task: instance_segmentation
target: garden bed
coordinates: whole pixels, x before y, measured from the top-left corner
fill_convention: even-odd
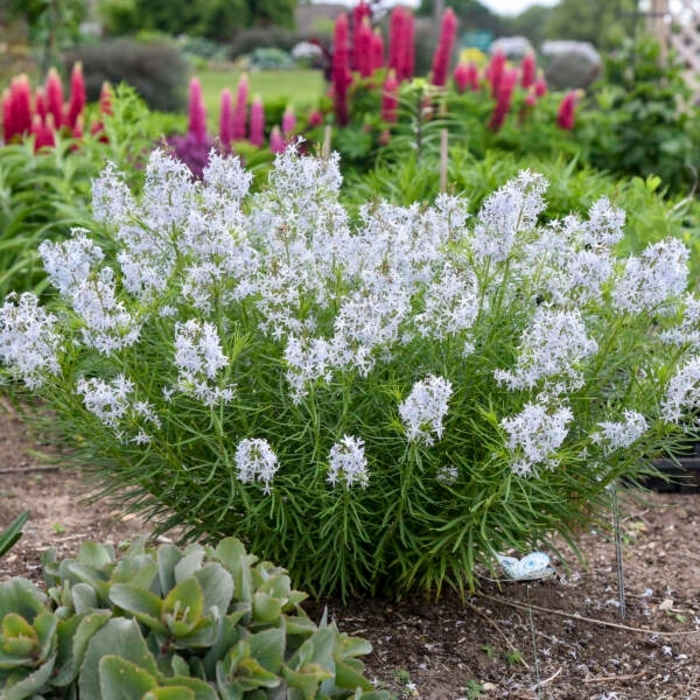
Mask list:
[[[332,599],[307,603],[308,613],[317,620],[326,604],[341,630],[371,640],[374,650],[366,659],[367,675],[398,698],[453,700],[460,698],[493,698],[594,700],[691,700],[700,696],[700,557],[695,546],[700,517],[700,501],[695,494],[649,493],[642,502],[623,498],[628,514],[623,523],[627,613],[623,620],[619,615],[614,546],[602,532],[582,533],[580,546],[589,563],[585,566],[572,559],[569,571],[557,561],[557,576],[542,582],[499,584],[484,580],[478,594],[463,602],[452,593],[445,593],[437,604],[418,594],[399,602],[358,598],[345,603]],[[109,541],[118,546],[141,534],[148,535],[149,527],[137,517],[123,516],[106,502],[85,503],[86,487],[75,472],[46,469],[32,455],[32,447],[20,422],[4,403],[0,408],[0,528],[25,507],[33,514],[18,545],[0,563],[0,582],[13,574],[39,578],[40,551],[53,545],[62,557],[73,554],[83,540]]]

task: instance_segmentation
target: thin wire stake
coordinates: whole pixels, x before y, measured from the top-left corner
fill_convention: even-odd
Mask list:
[[[537,649],[536,638],[532,608],[530,604],[530,587],[528,584],[526,588],[528,603],[528,612],[529,624],[531,632],[531,638],[534,657],[534,663],[536,683],[534,688],[536,691],[538,700],[542,699],[538,656]]]
[[[620,617],[624,619],[626,612],[624,571],[620,517],[619,505],[616,485],[613,481],[609,487],[613,516],[614,541],[615,545],[616,560],[618,589],[618,596]]]

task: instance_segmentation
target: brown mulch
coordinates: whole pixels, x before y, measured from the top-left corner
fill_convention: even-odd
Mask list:
[[[398,699],[444,700],[496,698],[567,700],[700,700],[700,547],[697,533],[700,522],[700,493],[645,493],[643,503],[623,496],[626,513],[623,523],[626,617],[620,615],[614,545],[605,533],[587,532],[578,543],[587,560],[584,565],[572,557],[569,568],[555,560],[557,574],[550,579],[528,583],[501,583],[485,580],[476,595],[465,600],[446,592],[437,603],[418,595],[399,601],[358,598],[345,603],[332,599],[307,603],[308,613],[317,620],[326,606],[342,631],[365,637],[374,649],[365,659],[367,676]],[[86,503],[87,488],[75,471],[43,468],[21,422],[5,402],[0,401],[0,529],[26,507],[33,511],[22,539],[0,562],[0,582],[15,574],[40,579],[40,552],[53,545],[61,556],[72,555],[83,540],[106,541],[118,546],[150,531],[138,517],[126,516],[107,502]]]

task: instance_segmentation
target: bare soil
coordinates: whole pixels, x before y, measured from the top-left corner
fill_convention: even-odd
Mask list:
[[[700,523],[700,493],[653,493],[643,494],[643,504],[625,495],[622,499],[626,514],[622,523],[626,615],[620,615],[615,547],[606,533],[593,531],[582,534],[579,546],[587,562],[570,559],[570,569],[555,558],[556,576],[532,583],[484,581],[475,595],[465,600],[446,592],[437,603],[418,594],[400,601],[358,598],[345,604],[333,599],[308,602],[307,611],[317,620],[326,606],[341,630],[370,640],[374,650],[365,659],[367,676],[398,699],[440,700],[513,698],[521,700],[700,700],[700,551],[697,534]],[[22,540],[0,562],[0,581],[16,574],[39,580],[41,551],[53,545],[62,557],[74,554],[83,540],[110,542],[116,546],[150,532],[149,524],[134,516],[124,516],[110,503],[85,501],[90,492],[78,473],[70,469],[45,469],[35,455],[40,449],[30,441],[19,418],[0,399],[0,529],[25,508],[32,509]]]

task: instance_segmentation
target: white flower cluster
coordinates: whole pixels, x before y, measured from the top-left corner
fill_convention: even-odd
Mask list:
[[[240,441],[236,449],[235,460],[239,480],[243,483],[253,483],[257,480],[264,483],[263,492],[268,495],[271,491],[271,482],[279,467],[278,459],[267,440],[258,438],[247,438]]]
[[[365,456],[363,440],[353,436],[345,435],[340,442],[334,444],[329,453],[328,460],[329,469],[328,470],[327,481],[334,486],[343,480],[348,489],[357,483],[364,489],[369,483],[369,474],[367,470],[367,460]]]
[[[615,450],[629,447],[643,436],[649,428],[646,418],[637,411],[627,409],[622,412],[624,420],[616,422],[606,421],[597,424],[602,430],[590,436],[593,442],[603,445],[607,455]]]
[[[432,206],[397,206],[381,201],[363,205],[353,221],[339,201],[341,178],[337,154],[325,159],[302,156],[300,144],[293,144],[276,157],[267,188],[250,193],[252,177],[237,160],[212,153],[201,182],[193,181],[186,167],[159,150],[149,157],[142,194],[132,194],[124,176],[109,164],[93,185],[93,214],[114,235],[114,245],[100,249],[82,228],[62,243],[44,242],[39,249],[49,278],[69,307],[59,319],[44,310],[33,295],[7,299],[0,313],[0,360],[33,389],[60,372],[64,353],[77,352],[81,362],[100,352],[99,363],[138,379],[128,366],[144,344],[173,364],[153,383],[177,409],[175,395],[183,393],[210,408],[232,400],[235,387],[227,378],[251,372],[271,373],[267,387],[281,380],[287,391],[280,402],[336,400],[347,385],[383,381],[384,374],[401,383],[418,370],[423,377],[397,407],[407,440],[429,446],[442,439],[454,382],[480,384],[478,388],[492,394],[502,439],[514,473],[531,477],[540,465],[552,469],[580,402],[566,402],[569,392],[599,392],[597,366],[606,364],[605,347],[623,367],[623,342],[611,324],[622,318],[620,334],[633,328],[649,358],[661,341],[675,346],[673,358],[694,355],[664,386],[661,419],[676,423],[687,419],[700,404],[700,301],[685,292],[687,249],[672,239],[648,247],[642,254],[619,261],[613,249],[623,236],[624,214],[602,197],[583,219],[572,215],[543,225],[537,221],[544,208],[545,179],[526,170],[487,199],[472,225],[463,199],[441,194]],[[116,431],[158,424],[153,406],[135,401],[132,383],[121,375],[116,379],[82,379],[77,387],[88,409]],[[622,408],[613,398],[610,410],[594,417],[581,432],[610,451],[628,448],[648,430],[653,417]],[[328,455],[330,483],[367,486],[368,475],[362,438],[345,435]],[[278,464],[270,446],[261,439],[238,444],[240,480],[263,482],[267,491]],[[676,359],[653,358],[642,377],[640,368],[604,374],[611,396],[623,396],[635,381],[660,381]],[[450,464],[433,473],[447,485],[459,472]]]
[[[218,372],[228,365],[228,358],[223,354],[217,329],[211,322],[203,323],[196,319],[191,319],[184,323],[175,323],[175,347],[174,364],[178,369],[177,390],[193,396],[211,408],[222,402],[228,402],[233,398],[234,386],[230,385],[222,387],[216,382]]]
[[[543,196],[548,184],[545,178],[526,170],[521,172],[517,178],[511,181],[486,199],[478,216],[474,234],[474,247],[477,258],[481,260],[488,258],[494,261],[501,262],[507,259],[511,252],[519,234],[530,232],[536,225],[538,215],[546,208]]]
[[[691,414],[700,406],[700,355],[690,358],[676,373],[671,379],[666,390],[666,394],[661,403],[661,418],[667,422],[678,423],[686,419],[691,418]]]
[[[137,401],[133,399],[135,392],[134,382],[120,374],[108,382],[99,378],[79,379],[76,386],[77,393],[82,395],[84,404],[87,410],[94,415],[105,425],[112,428],[120,441],[144,444],[150,442],[152,438],[146,431],[143,423],[149,423],[158,428],[162,425],[160,419],[156,414],[153,405],[146,401]],[[136,427],[136,434],[128,438],[127,432],[132,432]]]
[[[85,229],[74,229],[72,238],[62,242],[44,241],[38,248],[50,280],[81,318],[85,325],[82,331],[84,344],[106,354],[133,345],[139,338],[141,325],[127,310],[124,302],[118,299],[114,271],[108,267],[97,268],[104,258],[104,252],[88,238]]]
[[[438,376],[429,375],[423,380],[417,381],[413,386],[411,393],[399,406],[399,414],[405,426],[407,438],[411,441],[423,443],[427,445],[433,445],[436,437],[441,440],[444,431],[443,420],[448,410],[448,401],[452,394],[452,385],[448,380]]]
[[[580,311],[563,311],[541,306],[537,310],[531,323],[523,334],[515,370],[497,370],[494,374],[499,383],[506,384],[512,389],[531,389],[543,380],[551,393],[560,394],[580,388],[583,383],[583,375],[579,368],[586,359],[597,352],[598,347],[596,342],[588,337]]]
[[[553,470],[560,463],[555,454],[568,435],[568,425],[573,419],[573,414],[569,406],[549,402],[546,397],[540,397],[537,403],[528,403],[519,414],[502,419],[501,425],[509,436],[506,445],[513,454],[512,471],[519,476],[526,477],[537,475],[536,466],[541,465]]]
[[[10,366],[13,376],[22,380],[29,389],[36,389],[43,385],[48,375],[59,375],[61,370],[57,354],[62,350],[62,339],[56,327],[56,317],[46,312],[39,304],[38,298],[33,293],[24,293],[18,297],[13,294],[9,295],[0,310],[0,361]]]
[[[635,313],[658,311],[675,312],[675,305],[666,310],[660,307],[671,299],[675,303],[686,290],[688,281],[688,250],[682,242],[676,239],[669,238],[664,241],[651,245],[638,257],[631,257],[626,261],[624,273],[618,280],[613,295],[614,305],[620,312]]]

